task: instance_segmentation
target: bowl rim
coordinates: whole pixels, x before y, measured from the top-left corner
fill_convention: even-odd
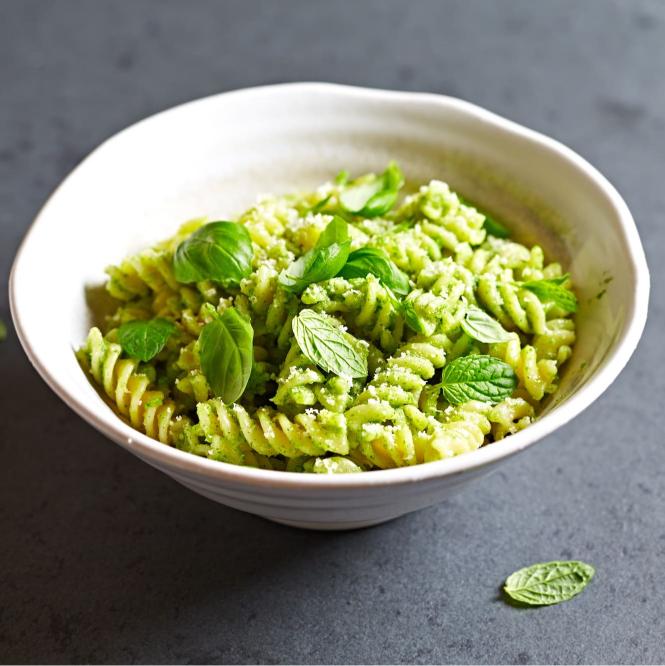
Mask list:
[[[29,360],[51,389],[72,409],[100,432],[152,465],[183,472],[196,476],[251,487],[271,487],[277,489],[324,490],[363,488],[411,483],[457,475],[486,466],[513,455],[539,441],[577,416],[601,395],[617,377],[633,354],[643,332],[647,316],[650,281],[645,255],[634,220],[625,202],[611,183],[585,159],[560,142],[465,100],[434,93],[388,90],[320,82],[296,82],[251,87],[215,94],[177,105],[147,117],[114,134],[99,145],[69,173],[44,202],[18,248],[9,278],[9,297],[12,319],[20,341]],[[112,141],[154,120],[223,98],[239,96],[268,95],[274,92],[299,94],[316,92],[371,101],[388,100],[408,105],[422,103],[453,109],[493,128],[497,132],[528,141],[557,155],[602,193],[613,209],[635,278],[632,301],[629,305],[624,327],[601,367],[572,395],[527,428],[503,440],[453,458],[407,467],[379,470],[366,473],[333,475],[307,474],[245,467],[199,457],[164,444],[132,428],[107,407],[103,401],[91,404],[70,392],[33,348],[30,333],[24,325],[21,312],[20,279],[26,249],[41,221],[48,213],[54,199],[65,185]]]

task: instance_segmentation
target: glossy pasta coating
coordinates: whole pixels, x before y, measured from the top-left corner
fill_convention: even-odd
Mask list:
[[[344,208],[345,178],[308,193],[264,197],[234,220],[245,226],[252,243],[251,272],[232,286],[206,280],[183,285],[175,279],[174,256],[177,246],[207,222],[200,218],[186,223],[171,237],[108,268],[106,288],[116,308],[92,329],[76,357],[112,408],[138,430],[182,451],[225,463],[290,472],[321,474],[353,473],[436,461],[459,455],[512,436],[533,422],[545,398],[558,389],[562,367],[572,355],[575,342],[574,315],[524,286],[526,282],[553,279],[572,290],[558,262],[547,263],[542,248],[487,234],[484,215],[438,179],[422,185],[381,215],[354,214]],[[350,249],[373,248],[381,250],[405,275],[406,287],[397,294],[376,274],[347,278],[338,275],[309,284],[299,291],[288,289],[280,282],[280,273],[314,247],[335,214],[347,221]],[[253,334],[253,366],[245,391],[237,401],[227,405],[215,394],[201,366],[200,339],[202,328],[232,307],[251,323]],[[367,349],[368,377],[354,378],[333,374],[309,358],[294,336],[293,320],[304,308],[327,316]],[[496,403],[474,401],[450,405],[438,385],[446,365],[469,354],[485,354],[509,364],[518,379],[514,392]],[[148,320],[155,317],[165,318],[176,326],[162,350],[146,363],[130,357],[118,341],[118,327],[135,320]],[[509,334],[502,342],[484,343],[473,337],[463,325],[470,308],[480,308]],[[368,174],[350,184],[377,184],[379,176]]]

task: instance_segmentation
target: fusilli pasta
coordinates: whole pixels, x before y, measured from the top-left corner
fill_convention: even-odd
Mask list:
[[[247,238],[248,265],[237,256],[223,257],[225,247],[207,247],[205,261],[233,261],[238,281],[220,281],[195,272],[192,281],[179,281],[178,256],[193,234],[211,227],[203,218],[185,223],[174,236],[107,269],[106,289],[117,305],[114,313],[92,329],[76,357],[112,407],[135,428],[168,445],[221,462],[289,472],[327,474],[350,473],[430,462],[455,456],[513,435],[533,422],[542,400],[557,389],[562,365],[570,358],[575,342],[572,283],[557,262],[546,263],[543,248],[493,236],[485,230],[485,215],[436,179],[395,204],[402,181],[392,164],[382,176],[367,175],[350,182],[344,176],[309,193],[263,198],[234,223]],[[456,377],[454,390],[446,388],[447,371],[463,359],[499,365],[509,384],[480,400],[475,395],[458,400],[460,379]],[[204,333],[232,311],[250,325],[247,352],[254,361],[244,371],[232,332],[222,327],[214,353],[205,348]],[[127,325],[158,321],[165,332],[148,355],[128,342]],[[224,403],[210,358],[226,373],[229,385],[242,380],[239,396]],[[345,257],[360,248],[368,271],[342,273]],[[480,334],[466,323],[470,312],[482,315],[490,333]],[[373,269],[372,256],[377,255],[382,263]],[[308,312],[309,330],[302,322]]]

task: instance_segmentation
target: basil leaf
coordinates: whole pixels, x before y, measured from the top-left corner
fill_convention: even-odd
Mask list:
[[[519,602],[531,605],[547,605],[556,604],[571,599],[582,591],[594,576],[595,570],[593,566],[580,561],[553,561],[533,565],[519,570],[508,577],[505,583],[504,590],[511,598]]]
[[[347,279],[360,277],[364,278],[370,273],[380,279],[384,285],[396,293],[405,296],[410,292],[409,278],[391,261],[386,252],[380,249],[368,247],[364,247],[350,253],[346,263],[338,275]]]
[[[406,300],[402,302],[401,311],[402,315],[404,318],[405,322],[414,332],[426,335],[428,334],[428,330],[420,319],[414,308],[412,301]]]
[[[208,279],[225,285],[237,284],[251,273],[252,267],[253,251],[251,238],[246,228],[237,222],[217,221],[205,225],[193,233],[177,247],[174,257],[174,270],[176,280],[181,283],[190,283]]]
[[[461,326],[465,333],[476,340],[486,343],[495,343],[507,341],[511,339],[511,335],[494,319],[481,309],[470,305],[461,323]]]
[[[322,233],[314,248],[293,262],[279,274],[278,282],[286,289],[298,293],[305,289],[309,284],[326,280],[336,276],[345,264],[349,255],[351,242],[348,233],[348,225],[341,217],[335,216]]]
[[[382,175],[369,182],[362,182],[344,189],[339,196],[339,201],[342,208],[348,212],[368,217],[375,217],[386,213],[393,207],[398,197],[399,191],[404,183],[403,175],[396,162],[391,162]]]
[[[487,233],[495,237],[500,238],[509,238],[511,235],[510,231],[503,225],[490,216],[486,215],[484,223],[484,227]]]
[[[199,353],[202,370],[214,394],[222,399],[225,404],[233,403],[242,396],[250,377],[253,364],[253,329],[249,321],[234,308],[229,308],[203,327],[199,339]]]
[[[557,278],[539,280],[522,283],[521,287],[530,291],[536,295],[540,300],[546,302],[550,301],[563,310],[567,312],[573,313],[577,311],[578,304],[577,299],[574,293],[562,285],[566,283],[570,276],[567,274]]]
[[[368,372],[367,361],[367,350],[361,351],[350,342],[351,335],[345,333],[339,324],[333,319],[309,309],[304,309],[292,321],[292,328],[298,345],[308,359],[325,371],[339,376],[355,378],[365,378]]]
[[[483,355],[469,355],[456,359],[444,367],[442,374],[441,386],[445,399],[452,405],[460,404],[471,400],[475,400],[495,404],[511,395],[517,384],[517,378],[514,371],[510,365],[491,356]]]
[[[136,320],[128,322],[120,326],[117,331],[117,339],[123,350],[131,357],[146,362],[155,357],[164,347],[168,339],[176,329],[176,325],[172,322],[161,318],[157,318],[150,320]]]

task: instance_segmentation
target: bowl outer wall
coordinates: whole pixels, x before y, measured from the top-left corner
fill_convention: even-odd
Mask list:
[[[298,513],[292,501],[322,504],[317,510],[322,513],[336,505],[343,511],[370,509],[373,501],[384,507],[385,519],[437,501],[449,489],[458,488],[461,475],[475,476],[487,466],[507,458],[542,438],[574,417],[598,397],[616,377],[630,357],[641,335],[646,318],[649,286],[648,270],[634,222],[626,205],[611,184],[581,157],[559,143],[461,100],[430,94],[390,92],[316,83],[304,83],[262,87],[222,94],[176,107],[138,123],[105,142],[75,169],[45,204],[19,249],[10,278],[10,299],[12,314],[19,337],[32,363],[55,392],[78,413],[99,430],[146,461],[201,493],[231,505],[287,522]],[[23,281],[30,279],[30,245],[64,189],[119,140],[157,120],[196,109],[197,105],[220,104],[241,95],[255,103],[279,95],[284,96],[324,96],[337,103],[346,99],[371,105],[386,103],[404,105],[404,110],[439,107],[443,114],[455,114],[474,126],[550,154],[597,193],[614,212],[621,237],[630,258],[629,275],[633,297],[628,306],[624,324],[609,353],[592,377],[569,398],[527,429],[503,441],[456,458],[414,467],[380,471],[359,475],[303,475],[239,467],[195,457],[163,445],[134,430],[114,416],[101,400],[96,404],[72,392],[49,365],[49,360],[34,344],[33,331],[25,321],[26,308],[32,307],[24,299]],[[281,504],[288,515],[276,514],[269,508]],[[372,523],[380,512],[372,515]]]

